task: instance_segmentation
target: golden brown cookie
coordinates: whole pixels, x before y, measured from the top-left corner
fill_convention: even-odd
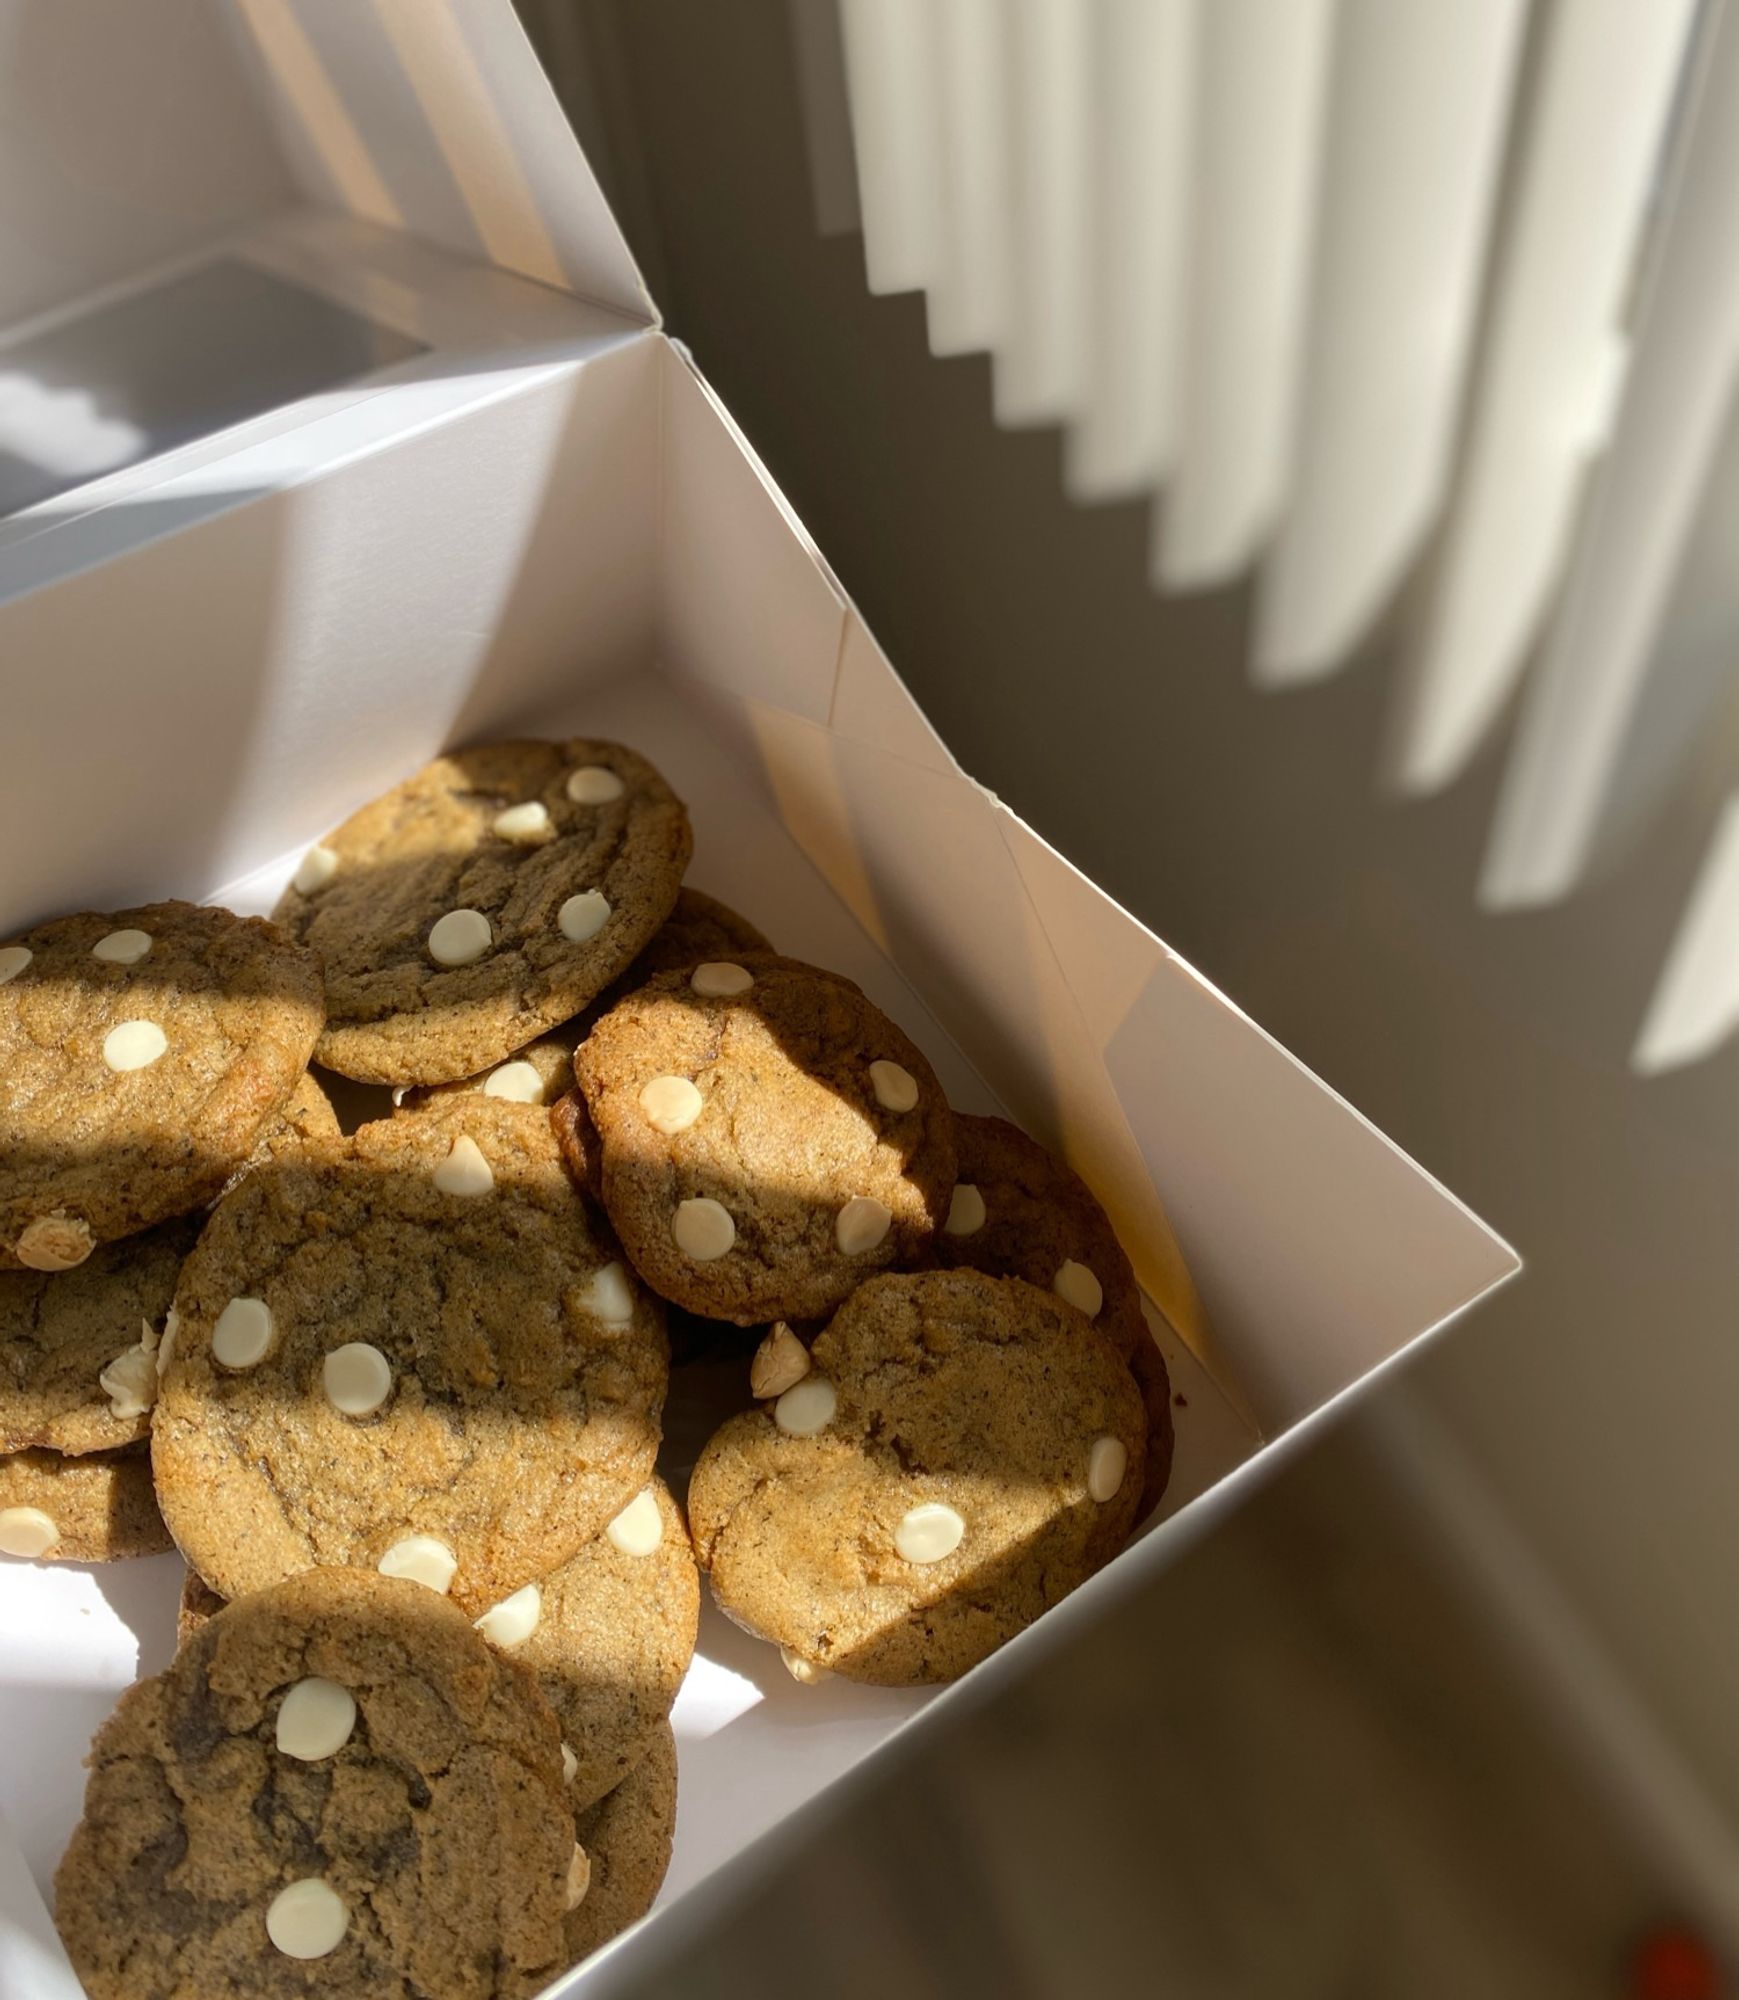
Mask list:
[[[567,1916],[563,1927],[567,1962],[576,1964],[644,1915],[655,1899],[670,1863],[677,1809],[677,1756],[674,1736],[667,1722],[661,1725],[648,1752],[617,1787],[576,1819],[576,1838],[588,1858],[589,1878],[584,1898]]]
[[[178,1219],[98,1247],[85,1262],[63,1273],[0,1272],[0,1452],[39,1446],[70,1454],[113,1450],[147,1437],[157,1384],[156,1350],[184,1259],[197,1239],[203,1216]]]
[[[572,1052],[580,1036],[582,1022],[569,1022],[519,1050],[488,1071],[450,1083],[406,1087],[395,1093],[395,1110],[410,1114],[453,1095],[476,1094],[536,1105],[552,1105],[573,1087]]]
[[[563,1927],[574,1823],[561,1789],[557,1725],[528,1676],[494,1656],[453,1606],[412,1585],[351,1571],[315,1571],[223,1609],[191,1637],[166,1672],[130,1688],[92,1746],[84,1812],[56,1876],[56,1925],[91,2000],[207,2000],[207,1996],[440,1995],[442,2000],[514,2000],[537,1989],[564,1956]]]
[[[567,742],[513,741],[457,751],[436,760],[361,810],[308,852],[277,908],[277,920],[320,952],[325,962],[328,1024],[318,1047],[321,1062],[354,1079],[395,1084],[444,1083],[491,1069],[581,1009],[630,964],[670,914],[693,843],[685,809],[650,762],[620,745],[577,738]]]
[[[1128,1360],[1148,1409],[1148,1451],[1142,1515],[1161,1498],[1169,1478],[1173,1444],[1170,1385],[1164,1360],[1147,1327],[1136,1277],[1109,1220],[1086,1184],[1063,1162],[1006,1120],[956,1113],[954,1120],[957,1178],[946,1220],[931,1244],[930,1259],[946,1268],[970,1267],[995,1276],[1014,1276],[1047,1288],[1084,1313]]]
[[[687,885],[680,890],[670,915],[629,969],[625,979],[638,984],[660,972],[685,968],[701,962],[739,959],[748,954],[771,954],[775,948],[758,928],[730,906]]]
[[[199,1207],[217,1195],[288,1100],[305,1069],[324,1015],[318,959],[274,925],[213,907],[167,902],[111,914],[83,913],[48,922],[0,946],[0,1268],[56,1271],[82,1263],[94,1247]]]
[[[666,1719],[693,1655],[699,1615],[699,1580],[686,1524],[665,1483],[657,1479],[567,1563],[484,1615],[479,1628],[533,1673],[556,1714],[572,1761],[569,1801],[578,1811],[615,1786],[646,1753]]]
[[[213,1588],[232,1598],[313,1565],[350,1564],[427,1577],[474,1615],[567,1560],[645,1485],[652,1472],[668,1363],[661,1308],[635,1282],[605,1226],[570,1185],[541,1109],[462,1096],[411,1119],[389,1118],[254,1170],[218,1208],[184,1270],[175,1305],[178,1322],[152,1428],[160,1501],[181,1549]]]
[[[102,1562],[161,1553],[173,1546],[155,1501],[148,1450],[141,1444],[118,1451],[68,1457],[48,1450],[27,1450],[0,1457],[0,1554],[30,1560]]]
[[[761,956],[660,973],[612,1007],[576,1054],[576,1075],[602,1149],[602,1199],[633,1263],[655,1290],[696,1314],[739,1323],[824,1316],[868,1275],[919,1256],[945,1212],[954,1172],[951,1114],[931,1068],[913,1043],[847,979],[791,960]]]
[[[657,1480],[604,1531],[553,1574],[528,1586],[474,1621],[490,1642],[533,1674],[561,1728],[569,1808],[582,1812],[619,1783],[656,1743],[694,1652],[699,1610],[698,1575],[685,1521],[663,1481]],[[183,1583],[177,1629],[182,1644],[226,1603],[190,1569]]]
[[[310,1073],[304,1073],[283,1109],[266,1127],[249,1161],[250,1166],[281,1157],[289,1150],[312,1141],[339,1138],[341,1128],[332,1104],[318,1080]]]
[[[956,1678],[1048,1609],[1120,1550],[1136,1517],[1146,1429],[1141,1397],[1116,1349],[1052,1294],[1014,1279],[939,1271],[872,1278],[853,1294],[813,1345],[811,1370],[771,1405],[729,1419],[703,1450],[688,1487],[696,1548],[721,1610],[807,1663],[862,1681],[905,1686]]]

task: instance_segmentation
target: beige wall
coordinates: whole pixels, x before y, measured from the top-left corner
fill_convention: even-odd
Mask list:
[[[1700,793],[1587,893],[1546,916],[1487,918],[1473,908],[1474,877],[1500,765],[1491,755],[1444,800],[1401,808],[1378,796],[1375,779],[1391,677],[1385,646],[1320,691],[1258,695],[1241,674],[1248,606],[1243,593],[1161,602],[1145,586],[1146,525],[1142,509],[1071,510],[1061,499],[1057,438],[992,428],[986,363],[930,358],[919,300],[868,297],[856,237],[819,238],[814,224],[782,4],[596,0],[584,10],[608,69],[587,143],[618,163],[620,201],[674,333],[691,344],[960,760],[1504,1232],[1530,1260],[1527,1276],[1423,1362],[1415,1374],[1619,1657],[1729,1804],[1739,1804],[1739,1728],[1729,1690],[1739,1628],[1739,1455],[1731,1441],[1739,1394],[1739,1051],[1645,1086],[1624,1060],[1696,863],[1711,806]]]

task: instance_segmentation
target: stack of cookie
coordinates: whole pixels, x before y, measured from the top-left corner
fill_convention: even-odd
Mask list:
[[[0,1550],[16,1556],[105,1560],[169,1547],[152,1495],[147,1440],[158,1350],[181,1265],[216,1197],[254,1160],[338,1124],[307,1067],[324,1016],[319,962],[272,924],[169,901],[113,914],[77,914],[43,925],[0,947]]]
[[[0,1289],[0,1549],[95,1559],[174,1540],[188,1561],[181,1658],[99,1738],[86,1823],[63,1871],[61,1924],[83,1966],[161,1964],[162,1979],[92,1991],[178,1992],[191,1906],[213,1926],[207,1976],[342,1951],[363,1984],[389,1965],[403,1981],[444,1941],[498,1970],[451,1991],[518,1992],[540,1967],[557,1888],[563,1958],[577,1958],[647,1908],[668,1860],[676,1798],[669,1711],[696,1642],[699,1556],[728,1615],[778,1646],[795,1677],[927,1682],[961,1673],[1107,1561],[1165,1487],[1170,1393],[1128,1261],[1086,1187],[1012,1126],[954,1114],[921,1051],[846,977],[781,956],[749,921],[682,884],[693,842],[684,808],[652,765],[620,744],[500,743],[439,758],[308,849],[269,924],[182,905],[50,923],[0,950]],[[430,1784],[381,1777],[416,1691],[464,1676],[472,1704],[508,1703],[475,1796],[437,1825]],[[549,1714],[567,1833],[556,1883],[543,1830],[492,1849],[508,1765],[538,1763],[514,1733]],[[432,1916],[397,1888],[405,1814],[432,1851],[500,1873],[502,1905]],[[351,1717],[329,1797],[357,1796],[308,1843],[296,1746],[305,1705]],[[661,1452],[673,1335],[682,1376],[707,1385]],[[207,1784],[244,1790],[181,1830],[149,1826]],[[120,1869],[134,1953],[90,1896]],[[223,1860],[224,1813],[245,1811],[272,1836]],[[127,1825],[124,1806],[153,1759],[149,1812]],[[546,1768],[519,1785],[540,1828]]]
[[[1099,1205],[1076,1176],[1009,1124],[953,1114],[922,1053],[846,978],[769,953],[659,972],[616,1001],[575,1050],[576,1091],[554,1120],[572,1169],[597,1192],[636,1271],[665,1300],[715,1323],[766,1328],[744,1385],[760,1406],[735,1415],[701,1447],[687,1493],[697,1549],[721,1609],[752,1633],[776,1643],[793,1675],[907,1684],[948,1679],[966,1671],[1106,1562],[1164,1491],[1171,1462],[1170,1389],[1130,1265]]]

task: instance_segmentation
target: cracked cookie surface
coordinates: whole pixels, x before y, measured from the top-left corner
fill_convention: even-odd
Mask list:
[[[319,1992],[455,2000],[505,2000],[534,1992],[563,1960],[564,1888],[573,1841],[572,1811],[563,1795],[557,1725],[526,1674],[494,1656],[458,1610],[418,1585],[352,1572],[313,1571],[219,1612],[191,1636],[167,1671],[128,1690],[92,1746],[84,1813],[56,1877],[56,1924],[92,2000],[204,2000],[246,1992],[270,2000]]]
[[[45,1561],[105,1562],[165,1552],[173,1545],[155,1500],[148,1449],[142,1444],[120,1450],[69,1457],[53,1451],[32,1449],[0,1456],[0,1553]]]
[[[74,914],[34,928],[0,945],[0,1268],[65,1269],[81,1261],[97,1243],[128,1235],[212,1199],[241,1165],[303,1076],[324,1016],[319,962],[276,925],[209,906],[164,902],[118,912]]]
[[[361,809],[311,849],[274,913],[287,930],[319,951],[325,964],[327,1025],[318,1050],[320,1062],[359,1081],[427,1085],[473,1077],[578,1013],[631,963],[671,912],[693,844],[686,811],[657,770],[631,749],[594,739],[561,742],[522,740],[475,747],[441,757]]]
[[[253,1170],[219,1207],[183,1271],[175,1305],[179,1322],[153,1420],[153,1452],[162,1505],[181,1548],[212,1588],[232,1598],[314,1565],[344,1564],[426,1574],[474,1615],[565,1561],[614,1517],[651,1477],[668,1366],[662,1307],[635,1282],[607,1229],[571,1186],[541,1108],[461,1096],[416,1117],[386,1119]]]
[[[956,1271],[880,1276],[859,1287],[813,1344],[811,1372],[770,1406],[731,1418],[703,1448],[689,1484],[689,1509],[697,1551],[720,1607],[742,1626],[809,1663],[858,1680],[905,1686],[957,1677],[1052,1606],[1120,1550],[1135,1519],[1146,1425],[1140,1394],[1114,1347],[1053,1295],[1020,1281]]]
[[[870,1274],[917,1257],[945,1212],[954,1172],[951,1114],[930,1066],[909,1038],[848,979],[790,959],[749,957],[660,973],[613,1006],[577,1051],[574,1070],[600,1145],[602,1199],[632,1261],[661,1295],[702,1316],[744,1324],[824,1316]]]

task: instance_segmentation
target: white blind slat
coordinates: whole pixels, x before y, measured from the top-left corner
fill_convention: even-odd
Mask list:
[[[938,256],[937,192],[941,171],[937,83],[926,13],[929,0],[839,0],[868,287],[876,294],[922,289],[935,270]]]
[[[1270,685],[1317,679],[1342,665],[1402,577],[1434,517],[1451,464],[1454,422],[1474,329],[1481,269],[1526,8],[1515,0],[1343,0],[1338,16],[1296,464],[1285,520],[1263,573],[1256,630],[1255,676]]]
[[[1481,900],[1490,908],[1513,908],[1556,901],[1576,884],[1589,858],[1656,651],[1663,612],[1681,565],[1724,428],[1739,346],[1739,13],[1727,8],[1717,18],[1663,223],[1659,253],[1635,339],[1622,410],[1578,540],[1561,609],[1532,684],[1505,776],[1481,884]]]
[[[1510,695],[1565,555],[1587,456],[1603,447],[1614,417],[1625,351],[1621,318],[1677,75],[1695,13],[1694,0],[1562,0],[1552,13],[1532,98],[1510,232],[1494,285],[1484,372],[1469,419],[1464,467],[1451,512],[1420,649],[1408,682],[1396,773],[1404,790],[1434,791],[1458,776]]]
[[[1003,336],[1008,320],[1012,249],[1006,100],[1010,74],[1010,26],[999,0],[933,0],[930,15],[939,102],[941,187],[936,264],[928,287],[928,326],[931,350],[941,356],[989,349]]]
[[[1193,201],[1194,229],[1183,310],[1185,366],[1171,487],[1156,518],[1155,575],[1161,588],[1192,589],[1225,582],[1250,566],[1277,517],[1285,486],[1303,352],[1305,304],[1336,0],[1293,0],[1278,9],[1267,0],[1212,0],[1202,11]]]
[[[1089,9],[1091,99],[1087,374],[1080,412],[1066,439],[1065,470],[1072,498],[1087,502],[1128,498],[1151,490],[1169,471],[1175,435],[1188,265],[1190,138],[1196,103],[1197,0],[1101,0]]]
[[[1077,0],[1003,0],[1012,30],[1012,78],[1008,94],[1010,183],[1014,254],[1008,320],[995,349],[995,417],[1006,426],[1066,421],[1078,406],[1086,374],[1088,234],[1089,10]]]
[[[1631,1055],[1633,1067],[1644,1074],[1655,1074],[1709,1056],[1739,1025],[1739,796],[1727,803]]]

